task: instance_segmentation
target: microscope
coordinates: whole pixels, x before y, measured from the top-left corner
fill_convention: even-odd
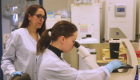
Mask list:
[[[128,39],[109,39],[110,47],[111,51],[110,49],[111,55],[110,53],[110,58],[117,59],[118,57],[119,48],[119,44],[122,43],[125,48],[127,55],[127,63],[125,64],[126,66],[124,67],[118,68],[123,70],[115,72],[113,72],[109,75],[111,75],[109,79],[107,80],[138,80],[138,62],[136,54],[132,45]],[[99,67],[99,66],[103,66],[103,63],[102,65],[98,64],[97,63],[93,58],[90,53],[85,47],[81,45],[77,42],[75,42],[75,46],[78,50],[77,52],[82,58],[90,70],[91,69],[95,69]],[[106,65],[105,63],[104,65]]]

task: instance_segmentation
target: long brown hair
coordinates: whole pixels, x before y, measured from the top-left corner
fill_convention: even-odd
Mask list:
[[[31,5],[26,11],[24,19],[22,25],[21,24],[20,28],[27,28],[29,24],[28,14],[29,16],[29,13],[32,17],[36,11],[40,8],[44,10],[45,14],[45,18],[46,16],[46,12],[44,8],[40,5],[34,4],[35,5]],[[36,31],[39,33],[40,37],[42,33],[42,32],[46,30],[46,23],[45,25],[46,20],[44,20],[44,21],[41,28]]]
[[[48,45],[49,46],[51,41],[55,41],[59,38],[57,37],[64,36],[66,38],[67,38],[73,35],[73,33],[77,31],[77,28],[73,23],[66,21],[63,20],[58,22],[50,29],[45,30],[41,36],[41,37],[38,42],[37,45],[37,55],[42,54],[43,54],[44,51],[47,47],[48,49]],[[51,36],[47,33],[50,31],[51,32]]]

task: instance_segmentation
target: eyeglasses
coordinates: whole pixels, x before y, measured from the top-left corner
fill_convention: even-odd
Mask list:
[[[42,17],[45,21],[47,17],[45,16],[40,15],[42,14],[33,14],[36,15],[39,20],[42,20]]]

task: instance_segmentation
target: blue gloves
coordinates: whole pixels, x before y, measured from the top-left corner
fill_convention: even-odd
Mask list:
[[[23,73],[23,71],[15,71],[17,72],[13,72],[11,75],[12,78],[14,75],[19,75],[20,77]]]
[[[122,65],[124,64],[120,61],[116,59],[114,60],[110,62],[108,62],[110,63],[105,66],[109,71],[111,73],[113,70],[118,68],[121,67],[125,66],[126,65]]]

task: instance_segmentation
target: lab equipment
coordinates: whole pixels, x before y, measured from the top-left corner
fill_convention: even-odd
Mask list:
[[[130,39],[109,39],[109,42],[117,42],[122,43],[125,47],[125,48],[127,55],[127,63],[125,64],[126,63],[122,63],[126,65],[126,66],[127,67],[121,66],[123,67],[119,68],[123,70],[118,70],[118,72],[113,72],[108,80],[138,80],[138,63],[136,55],[133,47],[129,40]],[[90,56],[88,51],[82,46],[77,45],[77,42],[75,45],[78,49],[79,50],[78,53],[83,59],[87,59],[88,60],[84,60],[84,61],[89,68],[89,69],[93,69],[97,67],[99,65],[95,62],[93,62],[92,58],[88,57]]]
[[[115,7],[115,16],[119,17],[123,17],[127,14],[125,13],[126,11],[126,5],[124,4],[116,4]]]
[[[110,58],[118,59],[119,55],[119,49],[120,43],[110,43]]]
[[[95,62],[96,62],[96,50],[94,49],[89,49],[89,51]]]
[[[71,4],[71,22],[75,24],[77,26],[78,30],[78,35],[77,39],[80,44],[85,43],[83,44],[90,43],[100,43],[100,16],[99,18],[100,14],[100,8],[99,3],[95,3],[91,4]],[[89,36],[89,34],[91,35],[91,39],[87,38],[88,39],[81,39],[87,35],[88,34]]]
[[[82,58],[90,70],[91,69],[99,68],[99,67],[92,55],[91,53],[90,55],[90,53],[85,47],[81,45],[77,42],[75,40],[75,44],[74,44],[77,49],[78,47],[78,52],[77,52]]]
[[[8,17],[8,18],[12,16],[12,14],[10,10],[11,9],[6,9],[3,14],[4,17]]]
[[[9,18],[13,15],[13,14],[10,8],[10,4],[8,3],[5,10],[4,11],[3,16]]]
[[[125,48],[127,55],[127,63],[125,64],[128,64],[132,66],[133,68],[130,67],[129,69],[128,67],[126,71],[124,66],[124,70],[122,71],[111,73],[111,78],[110,76],[109,80],[123,80],[121,79],[126,80],[139,80],[137,79],[136,79],[138,75],[138,62],[136,54],[132,45],[130,42],[130,40],[125,38],[123,39],[124,38],[120,39],[109,39],[109,42],[114,43],[112,42],[116,43],[117,42],[122,43]]]
[[[118,39],[121,38],[127,38],[125,34],[120,30],[122,29],[115,27],[117,28],[110,28],[110,33],[112,34],[109,34],[110,38]]]
[[[78,30],[78,36],[76,41],[80,43],[81,44],[87,44],[96,43],[100,43],[100,8],[99,3],[94,3],[92,4],[71,4],[71,22],[75,24],[77,26]],[[87,68],[88,70],[88,66],[86,65],[85,64],[81,56],[79,56],[79,70],[84,70],[86,66],[86,70]],[[91,35],[90,39],[89,37],[87,38],[86,36],[88,35]],[[82,39],[84,37],[86,37],[86,38]]]
[[[10,9],[13,12],[13,15],[11,16],[11,18],[10,18],[10,23],[12,24],[10,25],[10,32],[11,32],[15,30],[18,29],[18,19],[20,19],[18,18],[18,14],[17,13],[19,12],[19,9],[17,9],[18,7],[17,6],[10,7]],[[15,10],[16,9],[16,10]]]
[[[114,34],[120,38],[122,38],[122,37],[121,33],[117,31],[119,29],[114,30],[114,28],[119,28],[126,36],[129,40],[133,41],[135,40],[135,36],[136,20],[136,0],[128,0],[130,1],[126,0],[106,0],[105,3],[105,34],[104,36],[106,41],[110,40],[108,39],[112,37],[109,36],[112,35],[112,31],[111,31],[113,27],[113,31],[117,32]]]
[[[12,78],[14,75],[18,75],[21,76],[23,73],[23,71],[16,71],[12,73],[11,76]]]
[[[99,65],[97,64],[95,59],[97,59],[91,55],[93,54],[90,54],[88,50],[77,42],[74,43],[76,44],[74,44],[77,49],[78,47],[78,52],[77,52],[82,58],[90,70],[91,69],[99,68]],[[117,60],[113,60],[115,61],[112,61],[108,64],[106,66],[110,72],[110,74],[113,70],[123,66],[126,66],[121,64],[123,63]]]
[[[62,10],[62,15],[61,13],[62,18],[70,18],[70,12],[67,10]]]
[[[54,18],[53,13],[54,12],[48,12],[47,14],[47,18]]]
[[[79,41],[78,38],[76,41],[83,44],[92,43],[99,43],[98,39],[92,37],[92,35],[88,35],[87,33],[86,37],[82,37]]]
[[[107,64],[106,66],[108,69],[110,73],[115,69],[122,67],[126,66],[125,65],[124,66],[122,62],[117,60],[118,59],[116,59],[112,61]]]

